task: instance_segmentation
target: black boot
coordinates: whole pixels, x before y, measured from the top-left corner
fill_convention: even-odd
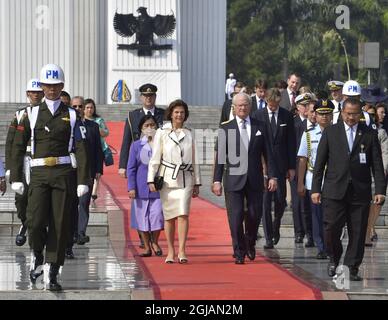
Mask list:
[[[27,229],[27,228],[23,223],[19,231],[20,232],[16,235],[15,244],[18,246],[23,246],[25,243],[27,239],[26,235]]]
[[[33,284],[35,284],[37,279],[42,276],[43,276],[43,269],[44,257],[42,252],[40,251],[35,251],[33,252],[34,256],[32,263],[33,263],[33,268],[30,272],[30,279]]]
[[[53,262],[50,266],[49,275],[49,290],[52,291],[62,291],[62,289],[61,285],[57,282],[57,278],[60,266],[57,264],[53,264]]]

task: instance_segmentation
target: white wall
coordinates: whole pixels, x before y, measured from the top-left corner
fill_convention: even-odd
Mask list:
[[[114,87],[120,79],[125,80],[128,87],[132,94],[132,98],[131,103],[139,103],[138,96],[138,88],[145,83],[153,83],[158,87],[157,100],[157,104],[161,105],[165,105],[177,97],[181,97],[180,70],[179,22],[180,18],[179,11],[179,0],[110,0],[108,4],[108,46],[109,50],[108,59],[108,63],[107,102],[111,103],[111,94]],[[131,44],[135,42],[135,35],[129,38],[121,37],[114,31],[113,24],[114,15],[116,11],[122,14],[127,14],[131,13],[137,16],[136,10],[141,6],[146,7],[147,11],[150,16],[155,16],[156,14],[167,15],[173,12],[177,20],[177,27],[173,35],[167,39],[160,39],[154,36],[157,44],[173,44],[173,50],[154,51],[153,55],[149,57],[138,57],[137,51],[121,50],[116,49],[118,44]]]
[[[181,49],[182,56],[181,60],[182,68],[182,97],[191,105],[205,106],[208,105],[222,105],[224,101],[226,62],[226,0],[182,0],[181,5]]]
[[[1,23],[0,36],[0,66],[1,70],[0,85],[0,102],[26,102],[25,87],[29,79],[33,77],[39,77],[39,71],[44,64],[51,63],[59,64],[64,69],[66,80],[65,89],[73,95],[82,95],[95,98],[98,103],[103,103],[105,99],[106,47],[106,27],[105,0],[0,0],[0,19]]]

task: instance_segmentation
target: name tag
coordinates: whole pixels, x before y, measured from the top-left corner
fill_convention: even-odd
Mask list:
[[[359,154],[360,160],[360,164],[366,164],[366,155],[365,153],[361,153]]]

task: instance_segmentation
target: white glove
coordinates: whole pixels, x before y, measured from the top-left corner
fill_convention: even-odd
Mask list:
[[[17,194],[22,195],[24,192],[24,184],[21,182],[13,182],[11,185],[11,189],[17,193]]]
[[[9,181],[10,177],[10,170],[7,170],[5,174],[6,181],[9,183],[10,179]]]
[[[89,192],[89,187],[86,185],[78,185],[77,188],[77,196],[80,197],[81,197]]]

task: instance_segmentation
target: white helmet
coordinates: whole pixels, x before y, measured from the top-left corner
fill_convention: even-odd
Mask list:
[[[234,78],[234,74],[232,73],[230,73],[229,76],[229,78]]]
[[[346,95],[347,96],[356,96],[361,95],[361,87],[358,82],[353,80],[350,80],[346,82],[345,83],[342,90],[342,94]]]
[[[41,69],[40,76],[40,83],[45,84],[54,84],[65,83],[64,73],[61,67],[57,65],[53,64],[47,64]]]
[[[39,79],[35,78],[32,79],[28,81],[26,92],[27,91],[41,92],[43,91],[40,84]]]

